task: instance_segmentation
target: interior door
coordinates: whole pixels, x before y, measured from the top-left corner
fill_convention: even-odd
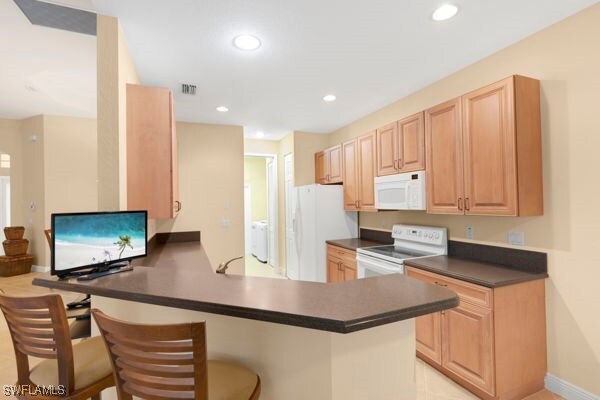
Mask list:
[[[276,163],[274,159],[270,158],[267,163],[267,179],[268,201],[268,233],[269,237],[268,246],[268,263],[272,266],[278,268],[278,256],[277,252],[278,248],[277,243],[277,215],[278,211],[277,206],[277,185]]]
[[[344,201],[344,209],[348,211],[356,211],[358,208],[359,191],[358,178],[358,159],[357,140],[354,139],[347,142],[343,143],[342,148],[343,163]]]
[[[286,265],[286,273],[289,279],[299,279],[298,262],[298,257],[296,249],[296,241],[295,232],[297,224],[295,211],[296,209],[296,200],[293,176],[293,154],[288,154],[284,156],[284,173],[285,195],[285,213],[286,217],[285,221],[286,225],[285,243],[286,255],[285,259]]]
[[[359,172],[358,176],[359,180],[359,209],[363,211],[376,211],[375,204],[375,193],[374,180],[376,172],[376,133],[374,131],[358,137],[358,152]]]
[[[427,163],[426,178],[427,212],[443,214],[464,214],[463,161],[461,111],[461,99],[457,98],[434,107],[425,111],[426,165]]]
[[[404,119],[398,122],[397,134],[398,150],[398,172],[410,172],[425,169],[425,143],[424,116],[423,111],[410,117]]]
[[[251,251],[252,229],[251,212],[252,208],[251,203],[251,185],[246,183],[244,185],[244,215],[245,249],[245,254],[251,254],[252,250]]]
[[[376,160],[377,164],[377,176],[389,175],[398,173],[397,166],[397,123],[393,122],[378,129],[376,134],[377,148]]]
[[[512,77],[464,95],[463,104],[465,202],[465,209],[467,214],[517,215],[516,164],[513,88]]]

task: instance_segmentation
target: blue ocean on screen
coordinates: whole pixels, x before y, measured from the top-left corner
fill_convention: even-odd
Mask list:
[[[146,218],[145,213],[115,213],[108,214],[56,215],[54,221],[54,233],[55,247],[54,262],[56,271],[119,260],[144,255],[146,251]]]

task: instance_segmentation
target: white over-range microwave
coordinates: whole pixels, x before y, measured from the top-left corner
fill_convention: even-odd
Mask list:
[[[425,179],[425,171],[411,172],[385,176],[375,178],[375,198],[376,208],[382,210],[426,210]]]

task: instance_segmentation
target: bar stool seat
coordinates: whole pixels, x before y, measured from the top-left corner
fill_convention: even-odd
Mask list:
[[[73,345],[74,381],[74,389],[78,390],[94,383],[106,377],[111,376],[113,371],[109,355],[101,336],[97,336]],[[30,370],[30,381],[38,386],[58,386],[58,364],[56,360],[50,359],[41,362]]]
[[[223,361],[211,360],[207,360],[209,400],[247,400],[251,398],[257,386],[258,380],[256,373],[238,364]]]

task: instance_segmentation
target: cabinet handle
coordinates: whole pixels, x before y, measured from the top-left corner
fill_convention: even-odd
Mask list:
[[[355,208],[359,209],[357,208],[359,208],[359,203],[357,199],[355,202]]]
[[[465,200],[465,210],[469,211],[470,209],[470,202],[468,197],[466,197]]]
[[[177,205],[176,210],[176,212],[179,212],[181,209],[181,202],[179,201],[175,201],[176,207]]]
[[[441,315],[445,315],[445,310],[442,310],[441,313]]]
[[[463,202],[461,197],[459,197],[458,200],[458,208],[461,212],[463,209]]]
[[[338,267],[338,271],[341,271],[342,269],[341,262],[339,262],[337,263]]]
[[[436,281],[437,282],[434,282],[436,285],[444,287],[448,287],[448,286],[447,284],[443,284]]]

